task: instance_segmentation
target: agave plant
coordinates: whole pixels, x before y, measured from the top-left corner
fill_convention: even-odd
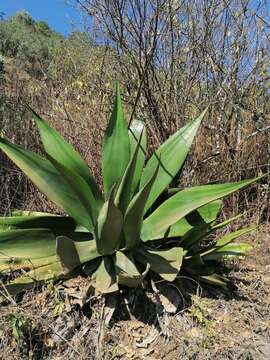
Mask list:
[[[224,256],[236,256],[243,255],[250,249],[250,245],[231,243],[236,238],[254,228],[247,228],[226,235],[210,245],[201,247],[201,241],[209,234],[226,225],[234,218],[217,225],[216,221],[221,204],[220,199],[256,181],[257,178],[232,183],[203,185],[181,189],[170,189],[169,186],[181,169],[206,110],[201,115],[185,125],[160,146],[145,164],[147,140],[145,127],[142,121],[134,121],[128,129],[123,113],[118,85],[114,107],[103,141],[102,160],[103,193],[98,187],[85,161],[60,135],[32,110],[33,117],[40,133],[47,159],[27,150],[4,139],[0,138],[0,148],[30,179],[48,198],[64,210],[68,216],[58,216],[53,214],[21,211],[0,219],[0,271],[4,272],[15,269],[24,269],[23,273],[12,281],[6,284],[6,288],[12,295],[48,279],[59,279],[83,273],[90,277],[96,289],[102,293],[109,293],[117,291],[120,285],[136,287],[142,283],[144,278],[153,275],[170,282],[175,280],[181,270],[204,281],[225,286],[227,281],[215,273],[216,266]]]

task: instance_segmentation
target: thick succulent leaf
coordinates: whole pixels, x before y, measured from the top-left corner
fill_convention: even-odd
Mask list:
[[[204,238],[212,232],[210,224],[204,224],[197,227],[194,227],[190,230],[182,237],[181,241],[181,245],[187,252],[189,251]]]
[[[46,228],[51,230],[54,234],[67,233],[74,230],[76,225],[74,221],[71,217],[57,216],[49,215],[44,215],[41,213],[36,213],[40,215],[30,215],[14,216],[4,217],[0,218],[0,227],[2,228],[8,227],[11,229],[19,229],[42,228]]]
[[[132,182],[131,190],[133,195],[135,193],[139,185],[145,160],[147,148],[147,134],[145,126],[143,122],[139,120],[133,120],[129,128],[130,147],[131,153],[131,158],[134,153],[136,149],[136,148],[142,133],[142,138],[140,144],[140,148],[137,157],[136,166],[133,177]]]
[[[53,256],[37,258],[32,258],[28,259],[24,258],[0,258],[0,272],[4,272],[17,270],[26,269],[34,269],[57,262],[58,260],[57,256],[53,254]]]
[[[126,249],[131,249],[137,245],[138,245],[140,241],[140,237],[141,229],[143,221],[144,209],[146,203],[150,192],[157,175],[158,171],[158,166],[153,175],[150,179],[145,185],[134,197],[128,207],[125,215],[124,222],[124,232],[126,245]]]
[[[35,121],[38,127],[45,150],[47,154],[53,158],[58,162],[63,165],[67,168],[76,173],[80,175],[85,181],[91,189],[98,202],[102,201],[102,196],[88,166],[85,161],[75,149],[70,144],[66,142],[63,138],[56,130],[52,128],[34,111],[30,108]]]
[[[57,215],[50,213],[44,212],[40,212],[25,210],[15,210],[11,212],[11,216],[32,216],[36,217],[41,216],[57,216]]]
[[[125,171],[130,159],[130,145],[128,132],[128,128],[123,114],[120,94],[119,85],[117,85],[115,102],[113,112],[109,121],[105,134],[103,141],[102,154],[102,172],[104,188],[106,194],[109,193],[113,185],[118,183],[122,177]]]
[[[231,218],[227,219],[222,222],[215,224],[211,225],[211,227],[213,230],[217,230],[224,227],[232,222],[237,220],[242,217],[246,215],[246,211],[245,213],[239,214]]]
[[[140,185],[140,189],[149,181],[156,169],[159,163],[159,172],[156,180],[150,194],[145,208],[145,212],[148,210],[158,197],[166,188],[169,185],[181,168],[185,160],[201,121],[206,113],[206,109],[200,116],[189,123],[179,130],[166,141],[161,146],[152,156],[147,163],[147,164],[143,171]]]
[[[117,249],[121,242],[120,236],[121,234],[123,222],[123,216],[120,210],[114,205],[114,199],[113,188],[108,199],[102,207],[97,220],[96,237],[97,250],[100,254],[105,255],[112,254]]]
[[[96,201],[93,193],[88,185],[82,177],[76,173],[62,165],[54,159],[49,156],[50,161],[56,169],[63,177],[70,186],[74,192],[77,196],[81,204],[81,208],[82,206],[85,210],[83,215],[84,219],[83,222],[89,224],[87,228],[90,232],[94,228],[96,221],[98,213],[98,209]]]
[[[215,267],[205,262],[199,254],[192,256],[187,259],[184,259],[183,264],[183,269],[187,272],[193,275],[209,275],[214,273],[215,269]]]
[[[15,295],[23,291],[30,289],[36,285],[41,283],[47,280],[53,279],[57,279],[58,277],[62,277],[63,272],[60,261],[55,262],[38,268],[26,273],[23,275],[18,277],[7,285],[5,287],[8,292],[12,295]]]
[[[159,234],[166,231],[169,227],[193,211],[202,206],[215,200],[217,200],[257,181],[260,177],[256,178],[233,183],[215,184],[199,186],[188,188],[174,195],[157,208],[143,223],[142,232],[142,238],[144,241],[153,239]]]
[[[230,243],[235,239],[241,236],[254,231],[257,229],[257,226],[251,226],[251,227],[240,229],[236,231],[229,233],[225,235],[217,241],[216,245],[217,249],[219,247],[221,247]]]
[[[121,211],[124,215],[132,197],[132,186],[134,175],[136,168],[137,159],[138,153],[140,149],[140,145],[142,137],[142,133],[139,139],[139,141],[127,167],[122,178],[116,193],[115,202],[116,205]]]
[[[141,283],[148,272],[150,267],[150,266],[146,267],[146,270],[145,270],[142,275],[138,270],[135,264],[135,261],[131,253],[127,252],[125,253],[121,251],[117,251],[116,253],[115,260],[115,266],[117,278],[117,282],[122,285],[124,285],[130,287],[136,287]]]
[[[168,237],[182,237],[190,231],[195,228],[207,225],[216,220],[219,211],[221,206],[222,202],[221,200],[216,200],[201,207],[192,212],[188,216],[181,219],[174,224],[169,228],[169,232],[166,231],[161,234],[156,235],[152,240],[156,239],[160,239],[164,237],[166,232]]]
[[[181,268],[183,257],[183,249],[179,247],[172,248],[168,250],[155,250],[141,246],[136,249],[134,256],[136,260],[146,266],[150,265],[150,269],[159,275],[159,276],[168,281],[174,281]]]
[[[116,275],[114,266],[112,258],[108,256],[103,257],[103,258],[94,274],[93,273],[92,278],[95,282],[94,285],[97,290],[103,294],[106,294],[118,291],[118,286],[116,280]]]
[[[83,270],[88,277],[92,278],[93,274],[94,274],[101,263],[103,258],[101,257],[100,257],[95,258],[95,259],[84,264],[82,267]]]
[[[50,230],[46,229],[23,229],[19,230],[11,230],[0,233],[0,259],[6,260],[11,259],[29,259],[31,260],[45,257],[49,257],[55,255],[55,236]]]
[[[93,260],[100,256],[96,248],[96,244],[94,240],[82,241],[75,241],[65,236],[58,236],[57,239],[56,252],[63,266],[70,271],[71,271],[81,266],[85,263],[89,261]]]
[[[199,279],[201,281],[208,284],[216,286],[219,286],[225,289],[227,289],[227,287],[230,282],[226,277],[216,274],[213,274],[205,276],[200,276]]]
[[[242,229],[229,233],[225,235],[217,241],[215,245],[210,246],[209,249],[205,250],[202,253],[201,251],[201,255],[205,260],[209,259],[210,254],[222,251],[223,248],[227,245],[228,245],[234,240],[239,237],[255,230],[257,228],[254,226],[252,227]]]
[[[252,250],[253,246],[249,244],[243,243],[233,243],[224,246],[202,257],[206,260],[214,260],[216,261],[221,259],[225,257],[229,257],[242,256],[247,255],[245,254],[251,250]]]
[[[85,210],[77,196],[73,190],[63,177],[48,160],[44,159],[38,155],[11,143],[4,139],[0,139],[0,147],[6,154],[31,180],[47,197],[65,210],[77,223],[82,225],[87,228],[89,227],[89,222],[85,220]]]
[[[181,246],[186,249],[189,250],[193,248],[193,246],[197,244],[197,243],[208,235],[215,232],[217,230],[224,227],[243,216],[245,214],[240,214],[240,215],[233,217],[222,222],[217,224],[212,223],[193,228],[185,234],[181,240]]]

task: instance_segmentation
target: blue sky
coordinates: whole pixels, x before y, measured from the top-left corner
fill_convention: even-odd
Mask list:
[[[66,0],[4,0],[0,2],[0,12],[4,12],[6,18],[7,17],[13,15],[21,10],[25,10],[36,20],[42,20],[47,22],[51,28],[67,36],[73,29],[79,30],[83,28],[83,18],[81,14],[74,6],[68,5]]]

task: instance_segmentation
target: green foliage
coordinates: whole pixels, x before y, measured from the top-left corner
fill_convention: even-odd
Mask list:
[[[57,51],[64,39],[62,35],[50,29],[47,23],[42,21],[36,22],[27,12],[23,11],[7,19],[0,22],[0,53],[5,56],[10,56],[30,61],[37,60],[46,65],[51,59],[53,55]]]
[[[31,326],[30,321],[29,319],[20,314],[17,314],[15,313],[10,315],[10,322],[12,331],[12,335],[18,343],[21,339],[22,340],[26,333],[27,329]]]
[[[115,104],[103,141],[102,166],[104,193],[101,192],[84,160],[64,139],[32,110],[33,117],[38,127],[47,157],[47,160],[4,139],[0,139],[0,149],[31,179],[34,184],[67,213],[68,217],[63,217],[39,213],[17,213],[7,218],[0,219],[0,226],[2,230],[0,237],[0,271],[17,268],[27,267],[31,269],[5,286],[7,290],[14,294],[33,286],[35,282],[74,276],[79,273],[83,272],[92,279],[94,286],[102,293],[116,292],[120,285],[135,287],[140,285],[145,277],[153,274],[167,281],[174,281],[181,270],[206,282],[226,287],[226,279],[216,274],[216,267],[224,257],[243,256],[251,247],[246,244],[231,244],[234,239],[253,230],[254,228],[243,229],[226,235],[217,241],[206,247],[201,245],[203,239],[236,218],[230,219],[222,223],[216,223],[221,203],[220,199],[258,180],[257,178],[234,183],[206,185],[170,191],[168,187],[182,167],[205,112],[178,131],[156,150],[143,168],[147,142],[144,124],[136,121],[128,128],[123,114],[119,89],[117,85]]]

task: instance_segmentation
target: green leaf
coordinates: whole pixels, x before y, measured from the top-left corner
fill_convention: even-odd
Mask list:
[[[107,127],[103,141],[102,154],[102,173],[105,193],[107,194],[111,191],[112,186],[118,183],[122,177],[129,162],[130,156],[130,146],[128,132],[128,128],[123,115],[120,93],[119,86],[118,84],[116,90],[116,95],[113,112],[109,121],[108,127]]]
[[[142,228],[144,210],[148,197],[158,172],[158,166],[155,172],[150,180],[145,185],[135,196],[128,207],[124,220],[124,230],[126,245],[126,249],[131,249],[139,244],[140,240],[141,226]]]
[[[239,214],[231,218],[224,220],[223,222],[212,225],[211,224],[211,228],[214,230],[217,230],[224,227],[232,222],[237,220],[242,217],[246,215],[246,211],[245,213]]]
[[[15,295],[25,290],[31,289],[37,284],[43,283],[44,281],[58,278],[64,276],[60,261],[55,262],[45,266],[40,267],[24,274],[24,275],[18,277],[9,284],[5,286],[6,290],[12,295]]]
[[[45,257],[49,257],[55,255],[55,237],[51,231],[47,229],[24,229],[20,230],[11,230],[0,233],[0,259],[29,259],[31,260]]]
[[[89,227],[89,220],[85,221],[85,210],[77,196],[71,187],[51,163],[40,156],[11,143],[4,139],[0,139],[0,147],[13,162],[22,170],[39,189],[41,191],[52,201],[64,209],[77,223],[82,225],[87,228]]]
[[[17,270],[26,269],[36,269],[43,266],[49,265],[58,261],[57,255],[53,255],[53,256],[37,258],[29,258],[31,259],[23,258],[1,258],[0,261],[0,272],[4,272]]]
[[[202,257],[207,261],[212,260],[216,260],[214,261],[220,260],[225,257],[245,256],[248,251],[252,250],[253,246],[249,244],[243,243],[233,243],[224,246]]]
[[[116,254],[115,261],[115,265],[117,278],[117,282],[122,285],[124,285],[130,287],[137,287],[142,281],[147,274],[149,270],[150,266],[146,267],[146,269],[143,273],[143,274],[140,273],[135,265],[135,261],[132,255],[132,253],[125,253],[121,251],[117,251]]]
[[[159,275],[159,276],[168,281],[174,281],[181,267],[183,258],[183,249],[179,247],[175,247],[167,250],[154,250],[150,248],[143,247],[141,246],[136,249],[134,256],[136,260],[146,266],[150,265],[150,269]]]
[[[143,171],[140,185],[140,189],[149,181],[156,169],[159,163],[159,172],[150,194],[145,208],[145,212],[148,210],[158,197],[166,188],[169,185],[181,168],[185,160],[199,126],[206,112],[206,109],[200,116],[189,123],[179,130],[166,141],[161,146],[152,156],[147,163],[147,164]]]
[[[100,257],[100,254],[97,252],[95,240],[81,241],[75,241],[65,236],[58,236],[57,239],[56,252],[63,266],[70,271],[71,271],[78,267],[82,266],[82,264]]]
[[[167,235],[168,238],[175,237],[182,237],[186,234],[193,229],[196,228],[207,225],[216,220],[219,211],[222,203],[222,201],[218,200],[207,204],[199,208],[194,211],[178,221],[174,224],[170,226],[169,231]],[[161,234],[157,234],[152,240],[156,239],[160,239],[164,237],[167,230]]]
[[[88,166],[85,161],[75,149],[70,144],[66,142],[63,138],[56,130],[52,128],[33,110],[29,107],[30,110],[38,127],[45,150],[48,155],[67,168],[74,172],[79,174],[83,178],[90,188],[98,202],[98,203],[102,203],[102,195],[92,175]]]
[[[209,249],[205,250],[199,254],[206,260],[210,260],[212,257],[211,253],[212,254],[216,253],[216,252],[220,253],[223,252],[223,248],[225,249],[224,251],[226,251],[225,246],[229,245],[232,241],[239,237],[255,230],[257,226],[253,227],[255,226],[247,228],[242,229],[229,233],[225,235],[217,241],[215,245],[210,246]],[[245,245],[247,244],[242,244]]]
[[[84,207],[85,211],[83,215],[84,219],[84,224],[88,223],[89,224],[87,228],[90,232],[94,228],[98,214],[97,205],[95,198],[90,188],[82,177],[76,173],[62,165],[54,159],[49,156],[50,161],[56,169],[63,177],[70,186],[74,192],[77,196],[80,202],[82,207]]]
[[[98,291],[102,293],[102,294],[106,294],[118,291],[118,286],[116,281],[116,277],[115,270],[112,258],[108,256],[104,257],[103,257],[97,269],[93,275],[92,274],[92,278],[95,282],[94,285]]]
[[[122,214],[125,214],[127,208],[132,196],[132,185],[134,176],[135,168],[136,170],[137,157],[140,147],[141,140],[142,136],[142,133],[139,140],[139,141],[122,178],[116,193],[115,202],[116,206],[121,210]]]
[[[96,237],[96,241],[98,252],[103,255],[112,254],[117,249],[121,242],[120,236],[121,234],[123,222],[123,216],[120,210],[115,206],[114,201],[114,189],[112,188],[109,198],[102,207],[97,220]]]
[[[67,233],[75,229],[75,223],[73,219],[69,217],[49,215],[44,215],[41,213],[36,213],[40,215],[28,215],[4,217],[0,218],[0,227],[8,227],[12,229],[18,229],[41,228],[45,228],[49,229],[56,234]]]
[[[14,210],[16,211],[12,211],[11,214],[12,217],[21,216],[31,216],[35,217],[42,216],[46,217],[47,216],[57,216],[57,215],[50,213],[44,212],[40,212],[24,210]]]
[[[240,214],[240,215],[233,217],[222,222],[214,225],[213,223],[201,225],[202,226],[192,228],[192,229],[185,234],[182,239],[181,244],[184,248],[189,250],[201,240],[208,235],[215,232],[217,230],[224,227],[230,223],[238,219],[244,215],[245,214]]]
[[[207,262],[205,263],[203,259],[200,255],[201,254],[197,254],[187,259],[184,259],[183,264],[183,269],[187,272],[193,275],[209,275],[214,273],[215,269],[215,267],[210,264],[210,266]]]
[[[147,147],[147,134],[145,126],[143,122],[139,120],[133,120],[129,128],[129,137],[130,141],[131,157],[132,157],[135,151],[141,135],[142,133],[142,138],[140,143],[140,147],[137,158],[136,165],[132,181],[132,184],[131,191],[133,195],[136,191],[138,187],[140,182],[143,169],[146,155]]]
[[[246,180],[234,183],[216,184],[198,186],[186,189],[178,193],[171,197],[161,205],[143,222],[142,233],[142,238],[144,241],[153,239],[159,234],[166,231],[169,227],[196,209],[206,204],[219,199],[232,193],[246,186],[251,184],[260,179],[260,177],[252,179]]]
[[[218,286],[223,287],[221,288],[227,289],[227,285],[231,282],[225,277],[217,274],[210,274],[212,275],[204,276],[200,276],[199,279],[201,281],[211,285]]]

